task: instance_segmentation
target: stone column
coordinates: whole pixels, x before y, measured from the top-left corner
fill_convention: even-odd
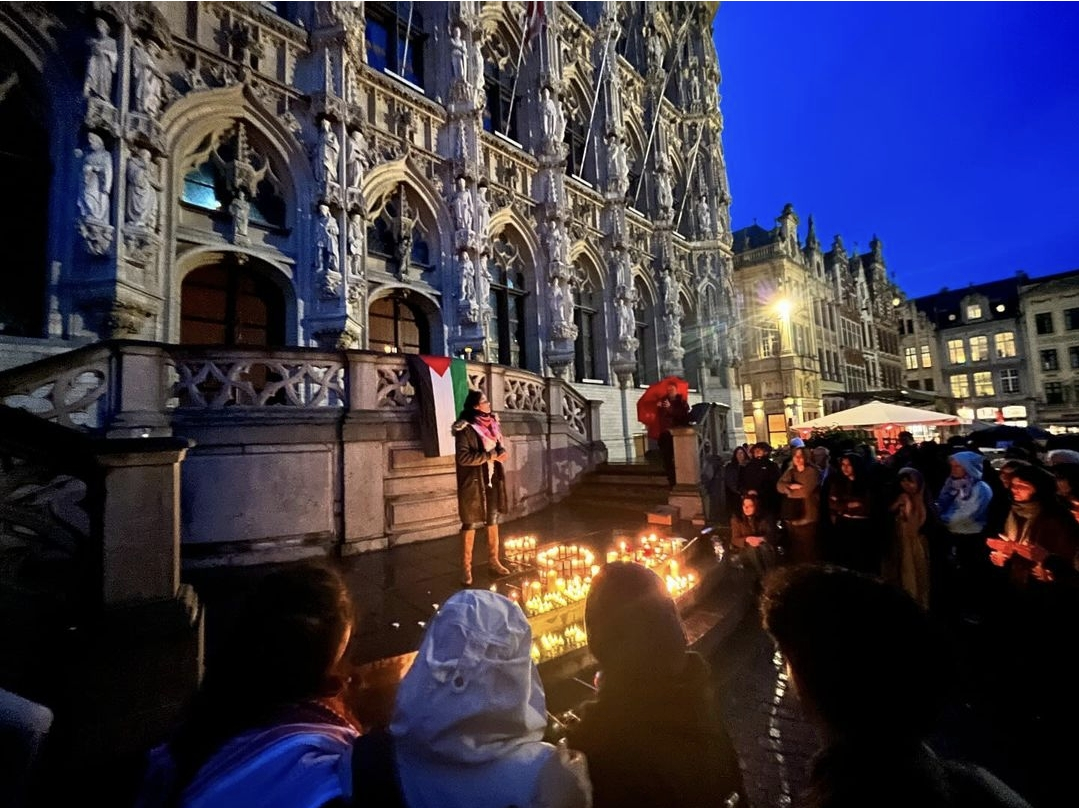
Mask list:
[[[668,497],[668,505],[679,508],[681,520],[691,522],[695,525],[703,525],[705,522],[699,484],[700,478],[699,460],[696,429],[690,426],[672,428],[671,432],[673,439],[676,482]]]

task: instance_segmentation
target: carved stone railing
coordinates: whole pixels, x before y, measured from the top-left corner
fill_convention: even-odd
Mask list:
[[[89,346],[0,373],[0,403],[80,431],[119,437],[170,434],[173,414],[202,412],[359,411],[412,413],[414,391],[403,355],[360,351],[324,351],[313,349],[225,348],[167,345],[130,341],[111,341]],[[564,420],[571,438],[583,444],[600,439],[592,403],[565,385],[524,370],[496,365],[467,363],[468,387],[486,392],[497,413]],[[552,396],[552,384],[557,385],[558,396]]]

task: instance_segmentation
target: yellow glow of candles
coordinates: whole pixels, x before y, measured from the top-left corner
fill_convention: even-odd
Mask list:
[[[593,564],[590,568],[591,575],[594,577],[599,573],[600,569],[598,565]]]

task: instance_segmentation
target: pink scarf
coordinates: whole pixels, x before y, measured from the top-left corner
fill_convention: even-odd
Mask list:
[[[500,426],[494,415],[477,412],[475,419],[471,422],[471,426],[479,435],[485,451],[490,452],[494,450],[497,445],[501,444],[503,438]],[[492,484],[494,473],[494,459],[487,462],[489,475],[488,480],[488,485]]]

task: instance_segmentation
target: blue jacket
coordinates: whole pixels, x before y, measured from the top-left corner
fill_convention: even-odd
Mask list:
[[[950,533],[964,535],[978,534],[985,530],[992,493],[990,486],[982,480],[982,463],[984,458],[977,453],[964,451],[952,455],[950,459],[959,463],[966,473],[965,478],[948,477],[937,500],[937,505],[942,523]]]

